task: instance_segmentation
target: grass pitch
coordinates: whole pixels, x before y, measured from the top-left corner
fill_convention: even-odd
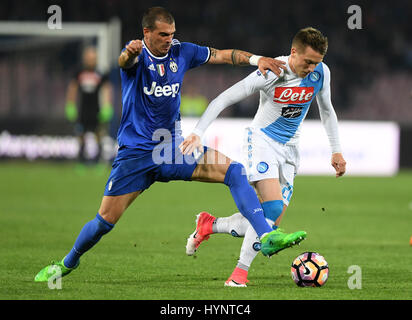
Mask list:
[[[408,244],[412,233],[412,172],[403,172],[394,178],[348,177],[341,178],[296,176],[293,200],[280,226],[287,231],[306,230],[309,236],[301,245],[283,251],[269,260],[260,254],[253,263],[249,273],[249,288],[229,288],[222,286],[236,264],[242,239],[224,235],[214,235],[201,246],[195,257],[185,256],[186,237],[194,230],[196,214],[204,209],[217,216],[227,216],[237,211],[228,189],[224,185],[193,182],[156,183],[135,201],[112,231],[82,258],[78,269],[62,280],[62,289],[51,290],[46,283],[35,283],[33,279],[37,272],[52,260],[61,259],[71,248],[79,232],[85,223],[95,217],[110,169],[89,168],[79,171],[74,164],[2,162],[0,166],[0,299],[141,299],[158,300],[169,299],[214,300],[235,299],[412,299],[412,247]],[[330,274],[328,282],[321,288],[298,288],[291,279],[290,268],[292,260],[303,251],[317,251],[329,262]],[[348,282],[353,275],[347,271],[352,264],[361,267],[361,289],[349,289]]]

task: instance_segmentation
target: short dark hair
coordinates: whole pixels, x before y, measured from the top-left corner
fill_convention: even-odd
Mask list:
[[[161,21],[169,24],[173,24],[175,22],[174,18],[171,13],[166,10],[165,8],[161,7],[152,7],[148,9],[147,9],[144,14],[142,20],[142,27],[144,28],[148,28],[152,30],[156,28],[155,22],[157,21]]]
[[[325,55],[327,51],[328,47],[328,41],[327,37],[323,35],[320,31],[312,27],[307,27],[298,31],[298,32],[294,37],[292,41],[292,46],[297,48],[303,50],[308,46],[310,46],[314,50],[320,54]]]

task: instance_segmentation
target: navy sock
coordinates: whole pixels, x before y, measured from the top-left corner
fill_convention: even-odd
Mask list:
[[[271,232],[273,230],[266,221],[261,205],[253,188],[248,183],[244,168],[242,164],[236,162],[232,162],[227,171],[225,177],[224,182],[230,189],[233,198],[239,210],[242,214],[251,224],[260,238],[265,233]]]
[[[108,233],[114,226],[114,225],[106,221],[97,213],[96,218],[92,220],[85,224],[75,242],[74,246],[64,260],[64,265],[69,268],[73,268],[78,262],[81,256],[98,242],[104,234]]]

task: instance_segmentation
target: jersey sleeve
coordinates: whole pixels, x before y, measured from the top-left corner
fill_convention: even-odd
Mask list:
[[[210,50],[208,47],[200,46],[192,43],[186,42],[182,42],[181,45],[182,53],[187,61],[188,61],[188,69],[194,68],[208,62],[208,61],[210,57]]]
[[[323,63],[324,77],[324,82],[322,88],[317,95],[317,100],[321,121],[326,131],[329,141],[332,153],[342,152],[339,139],[338,124],[337,116],[332,104],[331,99],[330,81],[331,77],[330,75],[330,71],[326,64]]]
[[[253,72],[248,76],[223,92],[210,103],[194,129],[193,133],[201,137],[210,125],[224,109],[242,100],[260,90],[262,90],[266,87],[268,83],[272,83],[276,76],[272,72],[268,72],[266,76],[262,75],[260,71],[258,70]]]

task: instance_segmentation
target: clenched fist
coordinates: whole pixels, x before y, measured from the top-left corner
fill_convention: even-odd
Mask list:
[[[140,40],[133,40],[126,46],[126,50],[130,57],[131,56],[135,57],[137,56],[141,53],[143,45],[142,41]]]
[[[337,178],[342,176],[345,174],[346,170],[346,162],[341,153],[333,153],[332,155],[331,164],[334,168],[336,172],[336,176]]]
[[[143,46],[143,42],[140,40],[133,40],[128,44],[126,45],[125,49],[121,54],[118,59],[118,63],[120,67],[126,69],[132,67],[137,61],[137,56],[141,53]]]

